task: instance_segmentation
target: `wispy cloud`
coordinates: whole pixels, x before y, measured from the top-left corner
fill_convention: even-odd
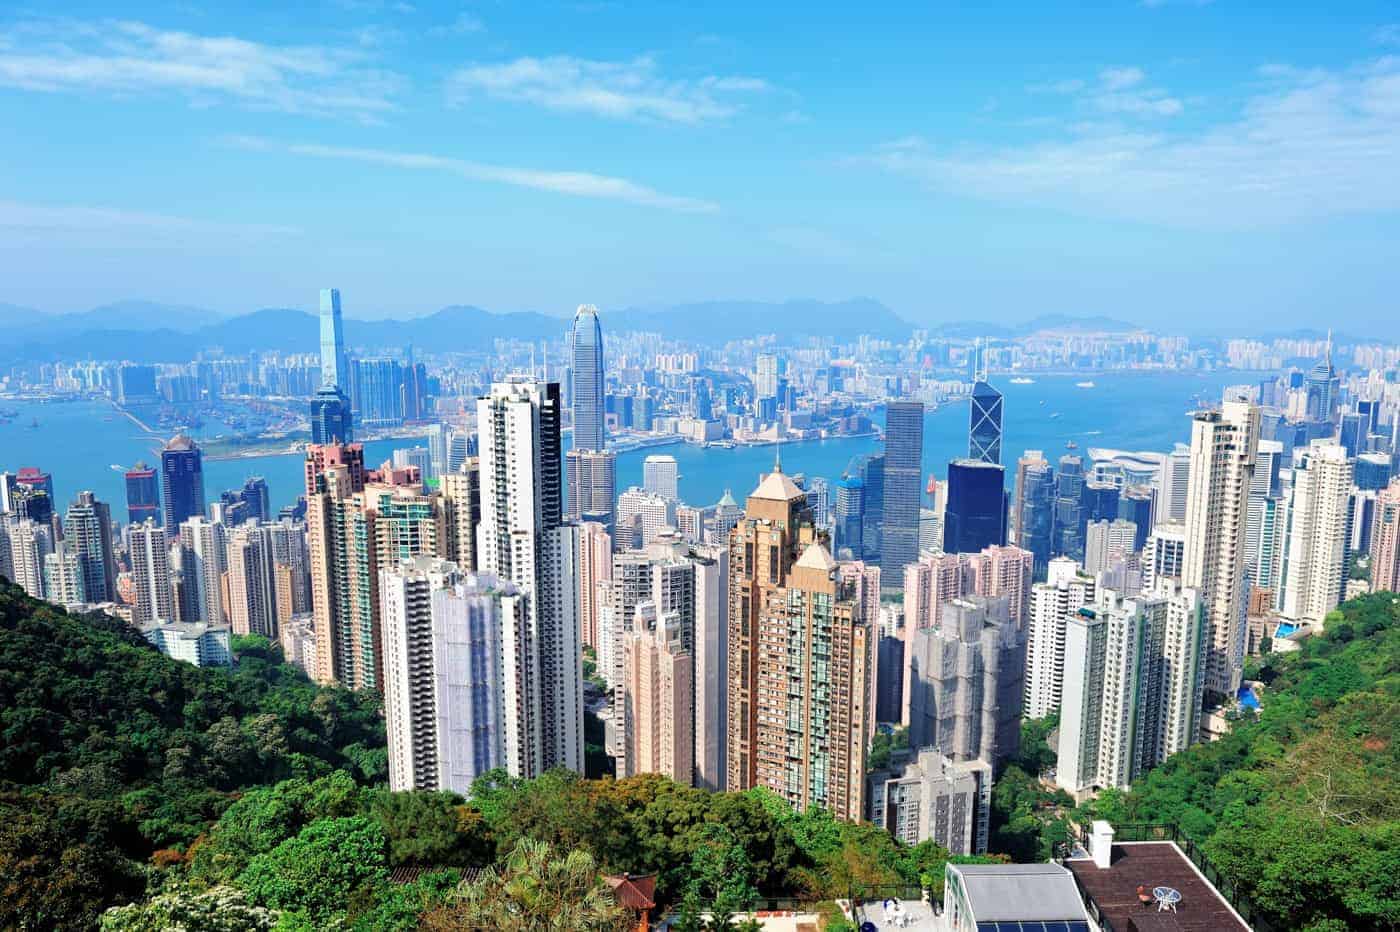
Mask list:
[[[298,235],[301,231],[294,227],[263,224],[236,224],[155,213],[97,206],[30,204],[0,199],[0,229],[15,230],[48,234],[59,232],[113,232],[180,235],[203,233],[221,235]]]
[[[176,93],[200,107],[227,101],[255,109],[372,120],[390,111],[405,82],[398,75],[371,67],[363,50],[316,46],[289,46],[262,44],[231,36],[209,36],[159,29],[141,22],[125,21],[83,22],[53,21],[23,25],[0,37],[0,85],[48,93]]]
[[[481,32],[486,29],[484,21],[479,17],[469,12],[461,11],[451,22],[433,27],[429,31],[430,35],[439,36],[462,36]]]
[[[1274,66],[1259,71],[1261,86],[1234,117],[1202,129],[1175,131],[1105,126],[1030,139],[1020,146],[992,147],[943,146],[919,137],[880,146],[862,160],[915,180],[933,191],[1019,205],[1048,206],[1090,215],[1113,216],[1194,228],[1259,228],[1335,214],[1400,211],[1400,101],[1400,57],[1385,57],[1338,71]]]
[[[628,179],[580,171],[552,171],[489,164],[445,156],[368,148],[345,147],[299,143],[284,143],[261,137],[235,136],[224,140],[230,145],[260,151],[275,151],[308,157],[352,161],[410,170],[429,170],[453,174],[472,181],[502,184],[580,197],[622,201],[642,206],[686,212],[705,213],[718,211],[718,205],[705,200],[667,194]]]
[[[1372,41],[1377,44],[1391,46],[1400,46],[1400,23],[1391,23],[1379,27],[1372,33]]]
[[[741,108],[741,97],[770,89],[767,81],[749,76],[709,76],[696,80],[665,79],[653,59],[645,56],[622,62],[597,61],[567,56],[539,58],[525,57],[498,64],[474,64],[457,70],[448,78],[448,100],[459,105],[477,97],[526,103],[560,111],[585,113],[616,119],[634,119],[692,125],[729,118]]]

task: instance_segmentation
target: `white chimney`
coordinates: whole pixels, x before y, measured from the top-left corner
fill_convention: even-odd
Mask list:
[[[1105,820],[1095,820],[1092,825],[1092,831],[1090,847],[1090,853],[1097,867],[1103,869],[1111,868],[1111,852],[1114,834],[1114,830],[1110,823]]]

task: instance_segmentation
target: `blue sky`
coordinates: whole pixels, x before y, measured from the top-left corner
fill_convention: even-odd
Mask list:
[[[980,5],[968,10],[929,4],[438,3],[384,0],[236,4],[174,3],[22,5],[0,11],[0,300],[60,312],[129,297],[194,304],[232,313],[264,306],[312,306],[319,286],[338,284],[351,316],[409,315],[452,303],[563,313],[585,300],[607,308],[725,298],[876,297],[913,321],[1028,318],[1041,313],[1108,314],[1170,329],[1393,326],[1400,289],[1400,10],[1393,3],[1289,4],[1268,11],[1239,0]]]

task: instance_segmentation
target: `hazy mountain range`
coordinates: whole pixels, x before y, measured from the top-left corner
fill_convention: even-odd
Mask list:
[[[297,309],[269,308],[231,317],[196,307],[126,299],[77,313],[51,314],[14,305],[0,304],[0,325],[6,337],[0,343],[0,362],[85,358],[118,359],[151,362],[181,362],[216,347],[229,354],[263,351],[316,353],[318,346],[317,316]],[[604,329],[613,332],[647,331],[678,340],[709,345],[774,333],[798,338],[815,334],[846,341],[864,334],[894,340],[906,339],[915,326],[877,300],[860,298],[841,301],[793,300],[780,303],[738,300],[606,310],[602,314]],[[484,348],[497,338],[537,340],[561,337],[570,325],[570,319],[528,311],[496,313],[471,305],[453,305],[429,314],[401,319],[345,319],[347,346],[370,352],[413,345],[435,351]],[[1108,318],[1046,315],[1017,326],[954,321],[925,329],[934,336],[1008,338],[1045,329],[1120,331],[1137,329],[1134,325]]]

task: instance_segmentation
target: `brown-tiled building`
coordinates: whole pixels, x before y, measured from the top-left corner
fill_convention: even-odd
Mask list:
[[[857,820],[863,818],[864,760],[869,738],[870,632],[851,581],[843,578],[813,523],[805,492],[776,466],[747,499],[745,517],[732,529],[729,541],[728,696],[728,790],[766,786],[799,809],[821,804],[839,818]]]
[[[615,899],[620,906],[636,919],[633,928],[636,932],[649,932],[651,913],[655,906],[655,877],[651,875],[638,876],[624,874],[619,876],[605,876],[604,881],[612,890]]]

